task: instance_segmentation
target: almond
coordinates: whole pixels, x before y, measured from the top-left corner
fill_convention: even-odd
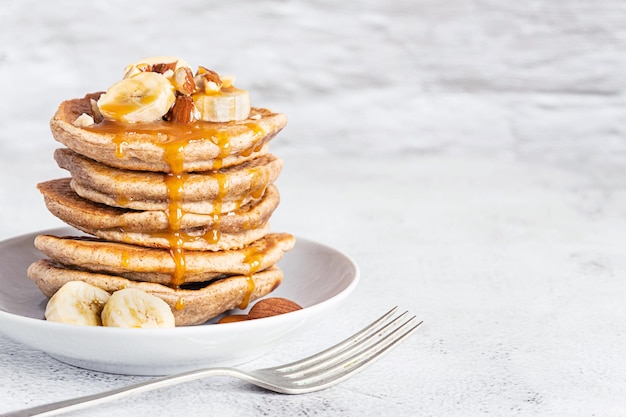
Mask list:
[[[186,124],[195,122],[199,119],[199,115],[195,107],[193,99],[189,96],[180,95],[176,97],[176,100],[173,106],[170,110],[165,116],[166,120],[177,123],[182,123]]]
[[[198,89],[203,90],[208,93],[219,92],[222,86],[222,81],[218,73],[212,70],[206,68],[200,65],[194,78]]]
[[[176,90],[180,93],[184,95],[190,95],[196,92],[196,85],[194,79],[193,74],[190,68],[186,67],[181,67],[176,70],[172,79],[173,84]]]
[[[86,113],[82,113],[79,117],[75,119],[75,120],[72,124],[77,127],[86,127],[94,125],[94,120],[92,116]]]
[[[171,63],[165,63],[153,64],[149,69],[149,71],[163,74],[167,72],[169,70],[173,71],[176,69],[177,63],[179,61],[175,61]]]
[[[98,106],[97,105],[97,100],[93,98],[90,98],[90,104],[92,112],[92,116],[94,120],[95,123],[99,123],[103,120],[103,116],[100,111]]]
[[[259,301],[251,308],[248,314],[248,319],[256,319],[284,314],[302,309],[302,307],[296,303],[288,299],[282,298],[274,297],[272,298],[267,298]]]

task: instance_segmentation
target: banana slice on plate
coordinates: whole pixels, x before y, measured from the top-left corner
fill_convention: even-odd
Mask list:
[[[175,321],[174,316],[168,304],[161,299],[155,296],[134,288],[126,288],[113,293],[102,311],[101,317],[103,326],[133,328],[170,328],[175,327]]]
[[[110,298],[110,294],[106,291],[90,284],[80,281],[70,281],[62,286],[50,299],[47,304],[45,312],[45,317],[49,321],[71,324],[98,326],[102,325],[101,318],[101,313],[104,306]]]
[[[162,74],[154,72],[143,72],[132,77],[122,79],[111,86],[98,100],[97,107],[105,119],[132,123],[141,122],[147,122],[159,120],[166,114],[175,102],[175,91],[171,82]]]

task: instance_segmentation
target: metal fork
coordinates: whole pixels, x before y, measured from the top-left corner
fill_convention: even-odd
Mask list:
[[[408,312],[396,315],[397,307],[394,308],[365,328],[341,342],[321,352],[301,360],[280,366],[249,371],[225,367],[201,369],[150,380],[145,382],[100,393],[7,413],[4,417],[50,416],[89,407],[136,394],[211,376],[229,376],[238,378],[271,391],[287,394],[301,394],[325,389],[346,379],[373,362],[417,330],[422,321],[418,322],[415,316],[407,318]]]

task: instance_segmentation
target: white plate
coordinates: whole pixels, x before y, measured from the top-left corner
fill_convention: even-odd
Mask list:
[[[69,325],[45,321],[43,317],[47,300],[26,274],[27,265],[43,256],[33,245],[34,236],[41,233],[60,235],[80,234],[73,229],[64,228],[28,234],[0,242],[0,331],[15,340],[42,351],[63,362],[84,368],[113,373],[144,375],[166,374],[209,366],[229,366],[243,363],[261,355],[283,341],[295,331],[305,329],[308,324],[339,305],[358,283],[358,267],[348,256],[334,249],[299,237],[294,249],[285,255],[279,264],[284,272],[283,284],[271,295],[292,299],[303,306],[302,310],[270,318],[216,325],[210,324],[169,329],[128,329]]]

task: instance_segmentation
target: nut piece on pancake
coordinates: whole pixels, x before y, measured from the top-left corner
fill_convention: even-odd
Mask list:
[[[102,92],[62,102],[49,124],[54,138],[67,147],[56,151],[54,157],[60,167],[69,171],[71,178],[54,179],[37,184],[48,210],[65,223],[92,236],[74,237],[38,236],[34,245],[50,258],[33,263],[27,274],[49,298],[67,281],[83,281],[110,292],[125,288],[137,288],[163,299],[174,313],[176,325],[198,324],[233,308],[245,309],[248,303],[273,291],[281,283],[283,274],[276,264],[295,244],[294,236],[284,233],[270,233],[269,221],[280,201],[280,196],[274,183],[282,170],[282,160],[269,153],[269,143],[286,125],[286,115],[250,106],[249,92],[235,87],[233,78],[200,66],[194,74],[185,60],[162,56],[144,59],[126,67],[123,78]]]

